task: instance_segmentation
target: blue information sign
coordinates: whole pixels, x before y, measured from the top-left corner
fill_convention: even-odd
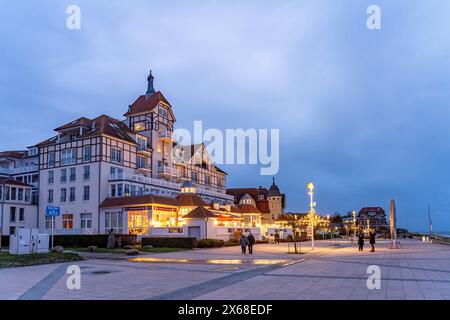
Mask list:
[[[49,217],[55,217],[60,216],[60,207],[48,206],[46,208],[46,216]]]

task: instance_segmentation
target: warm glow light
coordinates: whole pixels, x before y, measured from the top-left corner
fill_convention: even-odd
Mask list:
[[[310,181],[307,185],[308,190],[310,191],[314,190],[314,184],[311,182]]]

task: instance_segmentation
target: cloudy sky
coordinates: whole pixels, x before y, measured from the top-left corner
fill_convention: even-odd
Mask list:
[[[391,197],[396,200],[400,226],[416,230],[427,230],[427,203],[431,206],[435,230],[450,231],[450,151],[449,147],[450,55],[449,18],[450,2],[445,0],[411,1],[402,0],[218,1],[95,1],[16,1],[0,0],[0,150],[21,149],[51,136],[53,129],[80,116],[93,117],[104,114],[120,118],[137,96],[145,92],[147,71],[153,69],[156,89],[162,91],[174,107],[178,127],[192,128],[194,120],[202,120],[205,128],[280,128],[280,170],[276,177],[279,186],[287,195],[288,211],[305,211],[308,204],[305,185],[310,180],[315,182],[318,210],[323,213],[346,212],[366,206],[383,206],[387,211]],[[259,165],[228,165],[223,168],[229,172],[228,187],[269,186],[272,178],[259,175]],[[382,30],[368,30],[366,9],[371,3],[381,7]],[[66,9],[71,3],[81,7],[81,30],[68,30]]]

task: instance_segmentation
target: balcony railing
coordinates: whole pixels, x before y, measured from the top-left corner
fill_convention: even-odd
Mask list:
[[[123,181],[123,180],[135,182],[154,186],[159,187],[174,189],[180,189],[182,184],[170,182],[160,179],[155,179],[139,175],[127,173],[122,173],[120,174],[114,174],[110,175],[110,181]]]
[[[170,189],[181,190],[181,183],[169,182],[162,179],[155,179],[147,177],[140,175],[128,173],[121,173],[119,174],[114,174],[110,175],[110,181],[129,181],[147,185],[164,188]],[[233,202],[234,200],[234,196],[226,194],[224,191],[207,190],[201,187],[197,186],[197,194],[211,197],[216,198],[224,199]]]
[[[170,167],[164,166],[163,167],[159,167],[157,168],[157,172],[158,174],[162,174],[170,176],[177,177],[179,176],[179,172],[178,169]]]
[[[14,175],[31,172],[38,171],[38,165],[32,165],[23,167],[15,168],[4,168],[0,167],[0,174]]]
[[[164,140],[173,141],[174,139],[174,137],[172,137],[172,132],[166,130],[164,131],[159,132],[159,137]]]
[[[85,235],[94,234],[98,234],[97,229],[93,228],[81,228],[65,229],[60,228],[62,229],[57,228],[59,229],[54,229],[54,235],[69,235],[78,234]],[[39,229],[39,233],[53,234],[52,233],[52,229]]]

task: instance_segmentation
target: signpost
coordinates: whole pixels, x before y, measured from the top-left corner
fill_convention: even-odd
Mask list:
[[[51,247],[53,250],[54,244],[54,233],[55,217],[60,216],[60,207],[51,206],[47,206],[46,209],[46,217],[51,217],[52,219],[52,224],[51,243]]]

